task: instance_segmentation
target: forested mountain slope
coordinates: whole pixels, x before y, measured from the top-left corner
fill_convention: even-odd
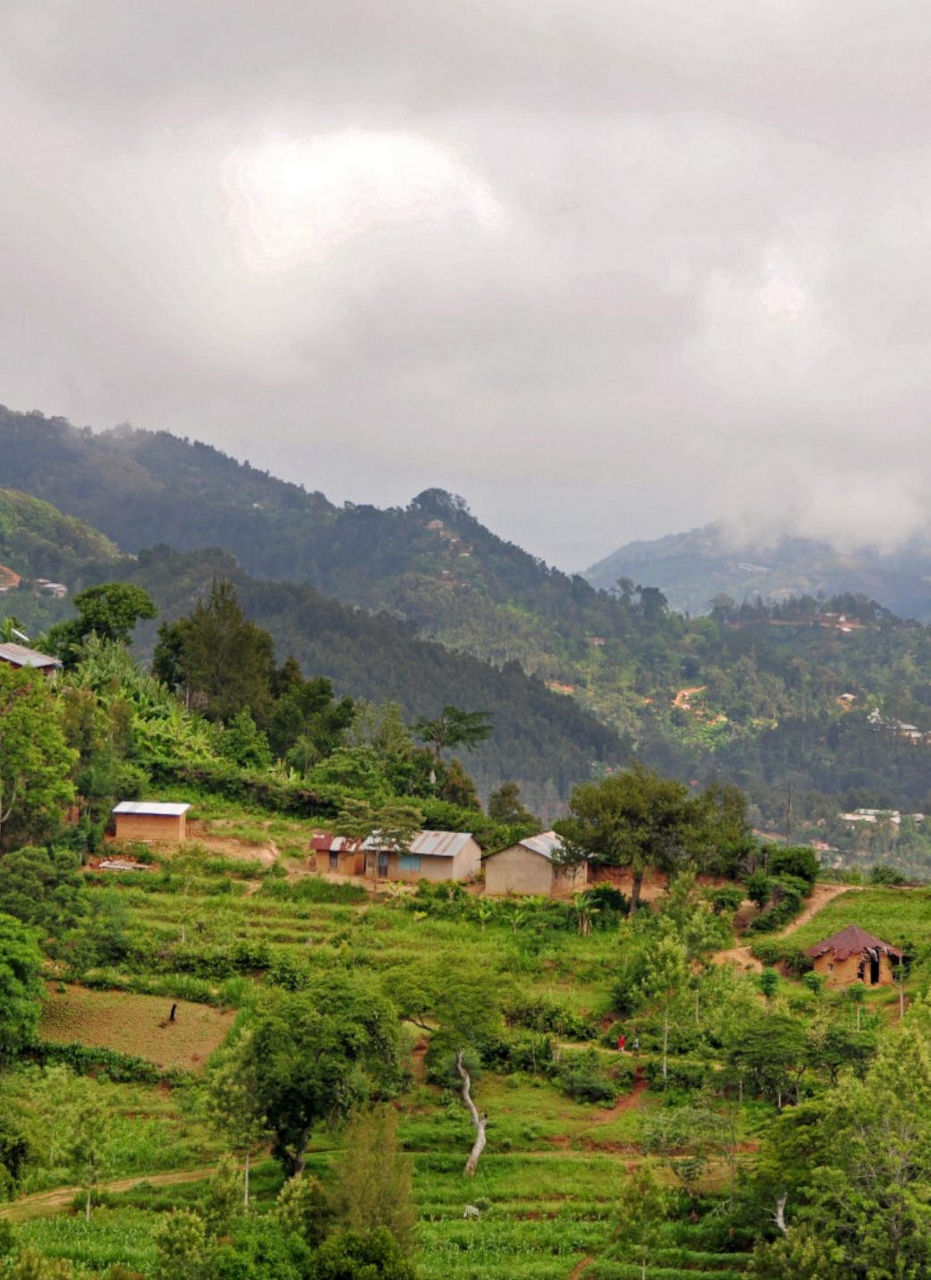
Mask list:
[[[101,566],[119,564],[120,552],[113,542],[85,523],[62,513],[50,504],[13,490],[0,488],[0,564],[15,559],[17,573],[31,578],[68,579],[71,583],[80,582],[85,574],[98,572]]]
[[[819,541],[785,536],[770,546],[749,541],[735,542],[720,525],[708,526],[650,541],[628,543],[590,567],[584,576],[596,587],[613,590],[621,578],[654,585],[662,590],[673,609],[698,614],[708,613],[716,596],[731,596],[738,604],[761,596],[766,600],[779,600],[794,595],[837,595],[849,591],[876,600],[901,617],[931,621],[931,541],[918,536],[888,554],[867,547],[845,553]]]
[[[246,608],[275,635],[281,653],[293,650],[308,672],[331,674],[341,691],[402,701],[409,714],[433,714],[447,702],[494,712],[508,745],[507,756],[476,758],[476,772],[485,785],[499,775],[523,780],[541,805],[587,775],[593,762],[625,761],[632,752],[661,770],[701,783],[713,775],[735,780],[750,793],[758,820],[772,826],[784,822],[787,784],[793,783],[796,820],[824,820],[856,805],[930,809],[931,633],[850,592],[834,601],[801,596],[770,607],[719,599],[711,617],[688,618],[671,611],[657,586],[626,584],[611,594],[557,571],[485,529],[460,499],[429,489],[404,509],[336,508],[321,496],[273,479],[204,446],[153,433],[124,431],[98,437],[57,420],[2,411],[0,415],[0,482],[18,484],[94,521],[128,551],[165,541],[187,549],[219,544],[249,571],[237,579]],[[140,579],[170,611],[182,612],[216,569],[212,558],[194,555],[175,566],[188,585],[184,600],[156,555],[139,568]],[[414,645],[415,632],[484,661],[472,665],[436,647]],[[600,740],[573,703],[592,712],[615,732]],[[319,592],[386,617],[341,610]]]
[[[417,637],[411,624],[384,614],[375,616],[328,599],[309,585],[253,579],[222,551],[176,552],[164,546],[134,556],[118,556],[112,543],[82,523],[21,494],[0,492],[0,542],[10,568],[24,576],[23,586],[0,596],[0,617],[12,615],[34,635],[72,610],[68,599],[56,600],[34,591],[25,575],[33,573],[39,540],[35,530],[41,516],[41,529],[57,532],[57,566],[70,589],[114,577],[143,586],[158,603],[161,623],[185,614],[218,576],[233,579],[245,611],[273,635],[280,660],[293,654],[307,674],[329,676],[339,695],[400,703],[407,719],[436,716],[446,704],[492,712],[494,733],[466,762],[483,793],[507,779],[519,782],[526,801],[550,816],[558,812],[572,787],[602,767],[622,763],[627,757],[616,734],[572,701],[550,691],[512,662],[500,668]],[[155,623],[139,627],[142,649],[152,648]],[[25,512],[29,518],[12,519],[15,512]]]

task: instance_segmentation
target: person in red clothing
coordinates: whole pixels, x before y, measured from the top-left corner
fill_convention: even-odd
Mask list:
[[[626,1035],[619,1035],[617,1039],[617,1047],[619,1052],[625,1052],[626,1046]]]

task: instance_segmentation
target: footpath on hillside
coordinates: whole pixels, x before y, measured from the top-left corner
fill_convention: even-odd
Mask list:
[[[815,884],[803,910],[778,936],[785,937],[799,929],[823,909],[833,899],[843,893],[858,890],[860,886],[837,884]],[[762,962],[753,955],[749,945],[740,945],[716,952],[712,957],[714,964],[735,963],[747,969],[761,972],[763,968]]]
[[[84,1197],[86,1189],[75,1185],[61,1187],[25,1196],[15,1201],[0,1206],[0,1219],[20,1220],[43,1215],[49,1211],[65,1207],[70,1204],[79,1196]],[[128,1191],[139,1185],[162,1186],[208,1180],[217,1169],[216,1163],[192,1169],[128,1177],[99,1184],[94,1189],[99,1192],[116,1193]]]

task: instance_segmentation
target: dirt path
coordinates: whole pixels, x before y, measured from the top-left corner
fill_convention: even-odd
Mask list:
[[[806,905],[801,912],[778,936],[785,937],[799,929],[823,909],[828,903],[841,894],[854,890],[858,890],[860,886],[825,884],[816,884]],[[712,961],[717,964],[734,963],[747,970],[761,972],[764,966],[751,952],[749,945],[740,945],[714,953]]]
[[[38,1216],[70,1205],[77,1196],[83,1194],[84,1189],[78,1186],[65,1186],[23,1197],[16,1201],[0,1206],[0,1219],[7,1218],[17,1220]],[[99,1185],[99,1190],[112,1193],[127,1191],[142,1183],[154,1186],[164,1186],[205,1180],[215,1172],[217,1166],[213,1164],[193,1169],[157,1174],[140,1175],[111,1181]]]
[[[568,1280],[579,1280],[584,1274],[595,1262],[595,1258],[591,1256],[587,1256],[580,1261],[573,1269],[569,1275]]]

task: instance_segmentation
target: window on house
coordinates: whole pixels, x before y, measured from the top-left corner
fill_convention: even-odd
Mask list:
[[[407,854],[402,854],[400,861],[400,869],[403,871],[421,871],[421,858],[419,855]]]

